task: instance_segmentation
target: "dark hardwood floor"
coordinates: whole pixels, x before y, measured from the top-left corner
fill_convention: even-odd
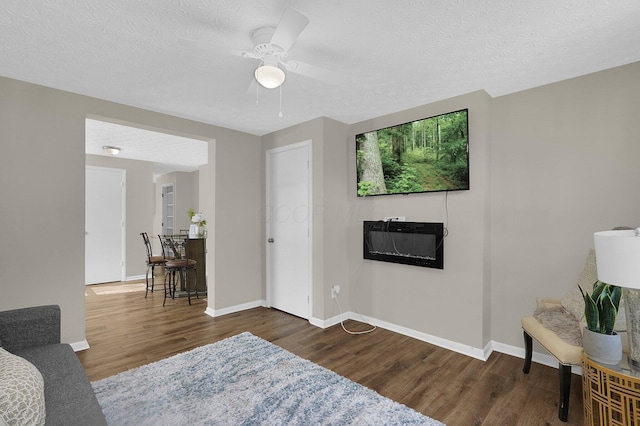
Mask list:
[[[408,337],[380,328],[368,335],[347,335],[339,325],[326,329],[317,328],[304,320],[273,309],[258,308],[214,318],[204,314],[207,304],[205,299],[195,300],[190,307],[185,299],[172,300],[162,307],[163,293],[157,290],[145,300],[143,291],[126,291],[140,287],[141,283],[114,283],[86,287],[86,335],[91,348],[77,353],[89,377],[93,381],[247,331],[372,389],[385,396],[450,425],[579,425],[583,423],[581,382],[579,376],[573,375],[569,417],[568,423],[558,421],[558,370],[534,363],[528,375],[522,374],[522,359],[495,352],[484,362]],[[348,320],[344,325],[353,330],[369,328],[364,324]]]

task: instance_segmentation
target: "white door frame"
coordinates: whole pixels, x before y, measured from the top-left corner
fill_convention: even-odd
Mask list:
[[[272,216],[271,197],[273,189],[270,184],[272,167],[271,164],[271,156],[286,151],[303,147],[308,147],[307,153],[308,153],[308,224],[309,228],[308,249],[309,266],[308,287],[307,291],[309,300],[308,305],[307,320],[312,320],[313,294],[313,190],[313,182],[312,141],[308,140],[268,150],[265,152],[266,190],[266,234],[265,238],[266,264],[266,285],[267,307],[271,307],[272,280],[271,279],[271,257],[268,239],[271,238],[272,224],[271,226]]]
[[[126,281],[126,169],[122,169],[87,165],[85,165],[85,169],[99,170],[117,172],[121,174],[122,181],[121,192],[122,209],[121,214],[121,262],[120,260],[121,268],[121,276],[120,281]]]

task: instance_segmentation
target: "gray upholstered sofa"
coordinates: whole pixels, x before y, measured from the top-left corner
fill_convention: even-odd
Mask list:
[[[28,364],[10,354],[19,356],[35,366],[42,376],[44,384],[44,396],[47,425],[106,425],[106,420],[95,396],[91,385],[78,358],[69,344],[60,344],[60,307],[55,305],[48,305],[0,312],[0,345],[4,350],[5,360],[9,358]],[[0,412],[0,425],[3,421]]]

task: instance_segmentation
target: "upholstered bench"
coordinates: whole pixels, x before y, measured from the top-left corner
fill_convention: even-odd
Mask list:
[[[525,363],[523,369],[524,374],[529,374],[531,365],[534,339],[559,361],[559,382],[560,386],[559,419],[567,422],[571,380],[571,366],[580,365],[582,352],[581,339],[574,344],[562,339],[560,334],[571,335],[580,334],[580,328],[579,321],[571,314],[565,311],[559,300],[539,300],[536,313],[555,312],[557,321],[565,321],[562,325],[558,324],[559,332],[546,327],[540,319],[540,315],[536,315],[522,318],[521,322],[524,333],[525,349]]]
[[[533,339],[537,342],[559,361],[559,389],[560,393],[559,408],[559,419],[567,422],[570,395],[572,366],[580,366],[582,355],[582,330],[585,326],[584,319],[584,301],[577,285],[590,292],[597,279],[597,274],[595,258],[595,252],[592,248],[588,256],[583,270],[579,277],[576,285],[568,291],[562,299],[537,299],[537,308],[534,315],[522,318],[521,323],[524,332],[525,356],[523,371],[526,375],[530,372],[533,350]],[[626,320],[622,302],[616,321],[615,329],[621,336],[624,351],[628,351],[628,345],[626,333]]]

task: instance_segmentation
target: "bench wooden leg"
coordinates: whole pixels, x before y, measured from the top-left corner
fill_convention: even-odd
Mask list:
[[[569,401],[571,385],[571,365],[566,365],[560,364],[559,367],[560,391],[559,414],[559,419],[564,422],[566,422],[568,417]]]
[[[523,331],[524,335],[525,349],[525,361],[523,369],[524,374],[528,374],[530,370],[532,358],[532,337],[525,331]]]

